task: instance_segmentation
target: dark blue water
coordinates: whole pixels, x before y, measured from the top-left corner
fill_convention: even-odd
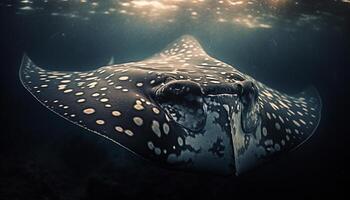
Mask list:
[[[349,140],[348,131],[345,127],[347,119],[345,112],[347,97],[346,70],[349,66],[349,22],[350,4],[345,1],[298,1],[253,1],[253,7],[244,2],[228,1],[223,5],[202,2],[202,6],[187,4],[173,4],[160,1],[152,7],[143,8],[143,13],[137,6],[124,8],[122,4],[133,1],[68,1],[57,1],[45,3],[45,1],[5,1],[0,3],[1,63],[1,117],[0,148],[0,199],[109,199],[143,197],[179,199],[188,196],[195,198],[237,198],[252,196],[305,198],[325,195],[343,195],[348,173],[344,162],[349,156],[345,143]],[[322,119],[316,134],[300,150],[267,164],[239,177],[225,177],[209,174],[187,173],[163,169],[141,160],[105,140],[68,123],[47,110],[33,99],[19,82],[18,71],[23,53],[27,53],[35,63],[48,69],[67,70],[89,70],[107,64],[112,56],[117,64],[149,57],[183,34],[191,34],[198,39],[209,54],[232,65],[262,82],[282,91],[293,94],[312,84],[317,88],[323,101]],[[218,6],[221,13],[216,14]]]

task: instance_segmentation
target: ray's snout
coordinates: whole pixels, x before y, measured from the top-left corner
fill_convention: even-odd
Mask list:
[[[229,84],[228,83],[217,85],[206,86],[204,89],[204,93],[208,95],[213,95],[226,94],[237,95],[239,98],[243,106],[242,111],[242,128],[244,132],[249,133],[254,132],[258,126],[259,120],[259,106],[257,102],[258,100],[258,89],[256,85],[252,81],[248,80],[239,80]]]

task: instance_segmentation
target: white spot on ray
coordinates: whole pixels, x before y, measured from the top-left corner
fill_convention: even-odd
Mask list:
[[[120,79],[118,80],[125,81],[129,79],[129,77],[127,76],[122,76],[118,78]]]
[[[86,99],[82,98],[77,100],[78,103],[82,103],[86,101]]]
[[[109,99],[107,98],[103,98],[99,100],[101,101],[100,102],[104,103],[109,101]]]
[[[112,115],[116,117],[117,117],[121,116],[121,112],[117,111],[112,111]]]
[[[69,89],[62,91],[65,93],[69,93],[73,91],[73,89]]]
[[[94,93],[93,92],[92,97],[97,97],[101,95],[98,93]]]
[[[278,130],[282,129],[281,128],[280,124],[277,122],[275,124],[275,128]]]
[[[166,123],[164,123],[163,126],[163,130],[166,135],[169,133],[170,129],[169,125]]]
[[[140,104],[135,104],[134,107],[136,110],[140,111],[144,109],[144,107]]]
[[[269,112],[266,112],[266,114],[269,120],[270,119],[271,121],[271,116]]]
[[[147,145],[150,150],[153,150],[154,149],[154,145],[152,141],[148,141],[150,142],[147,142]]]
[[[95,113],[95,110],[92,108],[87,108],[83,110],[84,114],[88,114],[89,115]]]
[[[68,85],[58,85],[58,90],[64,90],[67,86]]]
[[[262,130],[263,135],[266,136],[267,136],[267,131],[266,127],[263,127]]]
[[[97,87],[95,86],[99,83],[97,82],[91,82],[93,83],[89,83],[87,86],[90,88],[92,88]]]
[[[129,136],[133,136],[135,134],[130,130],[126,129],[125,131],[124,129],[124,133],[128,135]]]
[[[154,151],[156,155],[160,155],[161,153],[161,149],[156,147],[154,150]]]
[[[179,136],[177,140],[180,147],[181,146],[183,145],[183,139],[180,137]]]
[[[121,133],[125,130],[120,126],[115,126],[115,130]]]
[[[142,126],[143,124],[143,119],[140,117],[134,117],[133,119],[134,123],[138,126]]]
[[[284,123],[284,121],[282,117],[280,116],[278,116],[279,120],[283,123]]]
[[[297,126],[300,127],[300,125],[297,121],[293,120],[292,122]]]
[[[161,137],[161,134],[159,122],[155,120],[153,120],[152,123],[151,127],[153,132],[159,137]]]
[[[100,120],[96,120],[96,124],[100,125],[104,125],[105,123],[105,121],[103,120],[98,119]]]
[[[72,81],[68,80],[62,80],[61,83],[70,83]]]
[[[155,114],[159,114],[160,112],[158,108],[154,107],[153,106],[152,110]]]

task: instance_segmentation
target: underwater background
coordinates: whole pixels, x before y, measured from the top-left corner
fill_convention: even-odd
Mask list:
[[[186,197],[210,199],[219,198],[265,197],[270,198],[312,198],[330,195],[344,198],[348,172],[345,164],[350,155],[346,145],[349,140],[349,132],[346,128],[348,118],[345,114],[347,95],[346,70],[349,66],[350,48],[349,30],[350,0],[327,1],[255,0],[250,1],[170,0],[119,0],[94,1],[84,0],[33,0],[11,1],[2,0],[0,4],[1,92],[0,173],[0,199],[124,199],[137,198],[166,199],[181,199]],[[323,102],[321,122],[313,137],[297,150],[238,177],[225,177],[212,174],[183,172],[164,169],[145,161],[110,142],[64,120],[40,105],[25,89],[19,81],[18,72],[23,54],[27,54],[37,65],[47,69],[64,70],[91,70],[107,64],[112,60],[115,64],[144,59],[153,55],[183,34],[190,34],[196,37],[208,53],[275,89],[291,94],[297,93],[310,85],[317,87]]]

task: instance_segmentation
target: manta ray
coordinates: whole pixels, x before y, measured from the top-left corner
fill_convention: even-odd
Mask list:
[[[133,153],[167,168],[238,175],[278,156],[294,150],[307,140],[315,131],[321,118],[321,100],[316,89],[311,87],[296,95],[291,96],[273,89],[247,75],[242,73],[232,66],[208,55],[194,37],[185,35],[168,45],[164,50],[145,60],[106,66],[90,71],[56,71],[46,70],[37,66],[25,55],[20,68],[20,79],[25,88],[42,104],[50,110],[67,120],[123,147]]]

